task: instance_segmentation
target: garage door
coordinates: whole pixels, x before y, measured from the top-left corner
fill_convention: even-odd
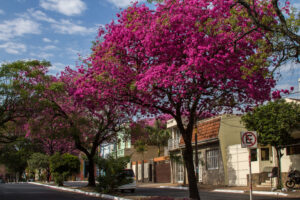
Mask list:
[[[241,144],[236,144],[238,145],[234,145],[227,147],[227,157],[228,155],[227,164],[227,168],[229,183],[230,186],[246,186],[247,184],[247,175],[249,172],[249,164],[248,160],[249,154],[247,148],[241,148]]]
[[[156,162],[155,170],[156,182],[159,183],[169,183],[171,179],[170,168],[170,163],[160,162]]]

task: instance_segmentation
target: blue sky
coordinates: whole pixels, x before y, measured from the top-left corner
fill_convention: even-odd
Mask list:
[[[132,0],[0,0],[0,64],[15,61],[21,59],[45,59],[51,62],[53,66],[50,69],[50,73],[54,74],[68,66],[74,67],[78,61],[78,53],[83,57],[89,55],[92,42],[97,35],[97,29],[101,26],[106,24],[116,18],[116,13],[120,12],[120,9],[126,8]],[[298,90],[298,78],[300,78],[300,64],[297,65],[289,63],[282,68],[282,77],[278,83],[277,88],[282,88],[286,89],[293,86]],[[300,0],[292,0],[291,3],[300,10]],[[146,0],[139,0],[141,2]]]

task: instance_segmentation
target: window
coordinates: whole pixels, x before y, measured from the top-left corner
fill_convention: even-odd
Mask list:
[[[252,149],[250,150],[251,152],[251,161],[257,161],[257,149]]]
[[[286,148],[287,154],[288,155],[300,154],[300,145],[295,145],[297,146],[290,146]]]
[[[219,165],[219,150],[217,149],[213,149],[215,150],[207,150],[206,153],[206,166],[208,170],[214,169],[218,169]]]
[[[261,148],[261,160],[264,161],[268,161],[269,159],[269,148]]]

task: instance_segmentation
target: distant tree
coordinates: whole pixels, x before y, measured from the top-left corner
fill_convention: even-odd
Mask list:
[[[27,161],[34,152],[39,152],[40,148],[40,146],[29,139],[19,138],[18,140],[5,145],[1,148],[0,149],[0,163],[4,164],[13,178],[14,176],[16,180],[19,181],[22,179],[22,175],[23,175],[28,165]]]
[[[12,131],[11,127],[14,126],[17,128],[17,126],[22,126],[27,119],[34,113],[38,111],[38,107],[35,105],[38,100],[38,93],[31,93],[29,89],[33,89],[35,86],[29,83],[28,80],[33,78],[37,78],[44,73],[46,68],[50,66],[50,63],[46,61],[30,60],[32,61],[18,61],[10,63],[5,63],[1,65],[0,72],[0,143],[7,143],[15,141],[18,137],[25,132],[16,132]],[[39,67],[44,65],[44,68]]]
[[[49,155],[44,154],[40,153],[34,153],[29,157],[31,158],[27,161],[28,165],[28,168],[31,170],[37,170],[38,172],[39,180],[41,180],[41,174],[42,170],[45,170],[47,174],[46,176],[48,183],[50,180],[50,166]]]
[[[54,178],[55,183],[59,186],[63,186],[63,182],[74,173],[78,173],[80,169],[80,162],[77,156],[74,156],[70,154],[66,153],[65,154],[55,153],[54,155],[50,157],[50,169],[52,174]]]
[[[281,171],[280,167],[281,149],[287,145],[293,142],[291,135],[294,130],[300,126],[300,104],[292,103],[288,103],[283,100],[277,100],[268,103],[268,104],[257,107],[252,111],[243,116],[242,120],[248,130],[252,130],[257,131],[259,135],[258,142],[263,145],[270,145],[275,147],[277,160],[278,172],[279,176]],[[278,186],[281,187],[281,182],[280,178],[278,180]]]
[[[146,126],[146,132],[149,133],[149,140],[147,140],[147,144],[149,145],[153,145],[157,146],[158,150],[158,158],[161,154],[161,148],[168,145],[168,141],[170,138],[170,132],[167,128],[166,130],[166,124],[164,124],[159,120],[155,120],[153,126]]]
[[[35,137],[41,138],[45,137],[50,139],[49,142],[58,142],[61,144],[54,149],[65,151],[64,147],[74,147],[85,155],[89,163],[88,174],[88,186],[95,186],[94,164],[95,166],[94,158],[97,152],[97,149],[101,143],[110,141],[115,138],[116,133],[122,129],[121,125],[129,119],[126,110],[126,104],[122,107],[118,102],[112,101],[100,90],[95,90],[92,94],[80,80],[83,75],[84,67],[76,71],[67,67],[58,78],[48,75],[30,82],[35,86],[39,86],[39,90],[34,92],[38,92],[40,95],[39,107],[42,109],[29,121],[27,132]],[[66,141],[62,143],[58,141]]]
[[[148,150],[148,146],[146,141],[144,140],[146,139],[138,139],[140,140],[136,140],[134,143],[134,147],[137,153],[141,154],[142,156],[142,160],[144,160],[144,155],[147,150]]]

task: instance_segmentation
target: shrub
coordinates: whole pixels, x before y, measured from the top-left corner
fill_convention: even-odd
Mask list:
[[[97,162],[100,171],[100,175],[97,179],[99,183],[96,188],[101,192],[106,193],[110,193],[114,191],[120,186],[126,184],[131,183],[133,180],[127,177],[126,174],[122,173],[130,159],[129,157],[125,157],[115,158],[113,156],[109,156],[109,157],[105,159],[103,158],[99,158]]]
[[[55,183],[59,186],[63,186],[63,181],[67,179],[69,177],[74,173],[78,173],[80,168],[80,162],[78,158],[78,157],[72,155],[67,153],[65,154],[55,153],[54,155],[50,157],[50,169],[52,174],[54,178]]]

